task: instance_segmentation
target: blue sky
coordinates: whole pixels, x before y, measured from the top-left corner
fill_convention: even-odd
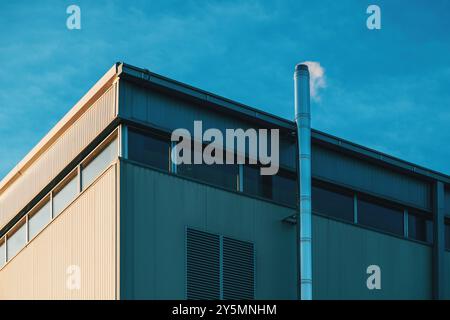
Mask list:
[[[316,61],[323,67],[325,84],[312,104],[314,128],[430,168],[450,175],[450,1],[442,0],[401,1],[395,0],[295,1],[169,1],[55,1],[2,2],[0,13],[0,58],[2,65],[0,80],[0,178],[4,177],[101,76],[115,61],[124,61],[289,119],[293,119],[293,67],[299,61]],[[366,8],[371,4],[380,5],[382,29],[374,31],[366,29]],[[81,7],[81,30],[67,30],[66,25],[66,9],[71,3]]]

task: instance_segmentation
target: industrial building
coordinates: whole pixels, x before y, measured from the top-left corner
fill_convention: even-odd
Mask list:
[[[309,128],[309,81],[307,68],[300,64],[296,70],[296,104],[295,121],[284,119],[124,63],[116,63],[0,183],[0,299],[446,299],[450,298],[450,222],[450,177],[367,148]],[[195,120],[201,120],[205,128],[217,128],[222,131],[231,128],[263,128],[279,130],[279,172],[272,176],[259,175],[258,164],[177,165],[172,160],[171,132],[178,128],[192,129]],[[370,265],[379,267],[380,287],[368,287]]]

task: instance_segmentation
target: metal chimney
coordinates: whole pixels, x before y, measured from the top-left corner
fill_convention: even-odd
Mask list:
[[[311,134],[310,93],[310,78],[308,66],[304,64],[297,64],[295,68],[294,78],[295,90],[295,119],[297,127],[298,154],[299,194],[299,210],[297,218],[298,253],[299,281],[299,296],[301,300],[312,300],[312,248],[311,195]]]

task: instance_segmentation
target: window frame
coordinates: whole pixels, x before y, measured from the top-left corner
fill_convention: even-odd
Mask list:
[[[27,215],[25,215],[14,224],[6,233],[4,237],[6,241],[6,250],[5,248],[6,253],[5,257],[6,263],[2,266],[4,266],[21,252],[27,245],[29,241],[28,230],[28,219]],[[10,248],[10,247],[9,243],[12,236],[18,232],[21,228],[24,228],[25,232],[25,242],[11,257],[9,252]]]
[[[246,163],[242,165],[242,170],[238,171],[240,175],[242,172],[242,184],[243,190],[239,191],[247,196],[248,196],[257,198],[272,202],[279,205],[288,206],[286,207],[297,209],[299,204],[299,191],[298,178],[297,171],[284,167],[279,167],[277,174],[273,175],[258,175],[264,179],[270,179],[270,197],[264,195],[264,188],[266,185],[264,182],[262,185],[261,194],[253,193],[248,191],[248,185],[246,177],[246,171],[249,169],[258,171],[263,166],[260,164],[250,164],[248,158],[245,159]],[[293,204],[291,204],[275,199],[274,188],[274,177],[280,177],[288,179],[294,177],[296,179],[291,179],[295,184],[295,188],[294,192],[295,196],[295,200]]]
[[[88,162],[91,158],[95,158],[95,154],[99,154],[115,139],[117,139],[118,145],[117,155],[120,156],[120,141],[119,126],[114,128],[107,134],[105,138],[95,145],[91,151],[77,162],[77,164],[53,186],[49,182],[50,190],[39,199],[29,210],[25,211],[18,221],[8,228],[0,238],[0,243],[4,243],[5,247],[5,263],[0,265],[0,271],[8,264],[11,259],[8,256],[8,243],[9,237],[17,231],[23,225],[17,226],[21,223],[25,223],[26,240],[25,244],[14,256],[14,257],[22,250],[45,229],[75,201],[90,185],[94,184],[99,177],[115,163],[114,161],[101,171],[85,189],[81,191],[81,164]],[[77,179],[77,192],[73,198],[63,207],[58,215],[55,215],[54,206],[54,196],[64,188],[73,179]],[[29,222],[30,218],[49,202],[50,206],[51,218],[33,237],[30,237]]]
[[[120,138],[118,133],[115,129],[111,134],[107,136],[104,140],[89,153],[77,166],[80,170],[79,175],[79,193],[80,193],[89,188],[102,174],[114,161],[114,160],[107,164],[105,168],[101,170],[99,174],[94,177],[87,185],[83,186],[82,171],[87,167],[107,148],[116,140],[117,145],[116,156],[118,157],[114,158],[117,160],[120,154],[120,142],[119,144]]]
[[[81,187],[80,182],[79,168],[78,166],[75,168],[68,174],[55,186],[51,192],[52,194],[52,219],[53,219],[60,215],[66,208],[70,206],[70,205],[77,197],[80,193],[81,193],[80,188]],[[74,180],[75,180],[77,187],[77,191],[73,198],[70,200],[64,205],[59,213],[56,213],[55,206],[55,198],[67,185],[73,181]]]
[[[421,243],[432,245],[433,245],[434,241],[434,222],[433,217],[431,213],[424,212],[413,208],[407,208],[408,220],[408,225],[407,238],[410,240],[417,241]],[[431,241],[423,240],[415,238],[412,237],[409,229],[411,225],[411,217],[417,217],[420,219],[424,219],[426,224],[425,226],[426,232],[428,232],[427,223],[427,222],[431,222]],[[444,236],[445,238],[445,233]]]
[[[311,209],[314,214],[346,223],[350,223],[355,225],[359,225],[355,221],[355,217],[357,214],[357,207],[355,204],[355,200],[357,203],[357,193],[347,188],[344,188],[340,186],[333,184],[314,179],[313,178],[311,185]],[[313,187],[323,189],[329,192],[335,193],[339,195],[348,197],[352,202],[352,208],[351,206],[352,214],[352,218],[348,220],[340,217],[333,216],[328,214],[313,210],[313,198],[312,200]],[[355,198],[356,195],[356,200]]]
[[[193,140],[195,139],[190,139],[191,147],[191,161],[192,163],[188,165],[184,164],[176,165],[176,174],[179,176],[194,180],[205,184],[210,185],[234,192],[239,192],[240,188],[240,175],[239,177],[240,171],[239,166],[241,165],[236,162],[236,155],[234,154],[235,159],[233,164],[226,164],[226,154],[231,152],[224,148],[221,147],[224,159],[224,164],[212,164],[210,165],[202,163],[200,166],[213,166],[218,165],[218,166],[222,165],[227,166],[236,166],[236,171],[233,180],[234,180],[233,185],[235,186],[230,187],[216,183],[190,175],[183,174],[182,166],[194,166],[199,165],[193,163],[194,152],[195,144],[200,142]],[[204,148],[208,145],[205,143],[201,143],[202,149],[202,153],[203,155]],[[171,157],[169,152],[170,163],[171,161]]]
[[[127,140],[124,142],[126,145],[126,159],[136,163],[142,164],[149,167],[165,172],[172,173],[173,169],[172,170],[171,151],[172,146],[171,141],[171,135],[166,132],[152,128],[145,128],[138,126],[126,125],[126,131],[127,133],[125,139]],[[167,150],[167,165],[164,169],[157,166],[130,158],[130,135],[133,135],[135,133],[140,134],[163,142],[167,142],[168,147]]]
[[[51,195],[50,193],[46,195],[37,203],[37,204],[30,209],[26,215],[27,217],[28,215],[28,238],[29,236],[28,242],[30,241],[39,235],[53,219],[53,200]],[[48,222],[44,224],[42,228],[33,236],[31,236],[30,229],[30,221],[32,217],[44,207],[48,202],[49,206],[49,218]]]
[[[404,235],[405,231],[405,227],[404,214],[405,207],[399,204],[388,201],[375,197],[371,195],[365,194],[356,191],[357,197],[357,210],[358,224],[373,230],[380,231],[389,234],[405,238]],[[388,230],[375,226],[368,225],[361,222],[361,202],[365,202],[371,205],[377,206],[389,210],[396,211],[401,217],[400,222],[401,220],[401,232],[399,233],[393,232],[395,231]]]
[[[7,252],[6,239],[6,235],[0,238],[0,250],[4,251],[3,252],[3,261],[0,261],[0,270],[5,264],[6,266],[7,260]]]

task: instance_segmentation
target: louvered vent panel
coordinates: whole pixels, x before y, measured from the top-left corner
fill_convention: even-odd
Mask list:
[[[186,232],[187,257],[186,261],[187,269],[187,299],[220,299],[220,236],[188,228]]]
[[[223,299],[237,300],[246,299],[254,299],[254,247],[252,243],[237,240],[226,237],[223,237]]]

